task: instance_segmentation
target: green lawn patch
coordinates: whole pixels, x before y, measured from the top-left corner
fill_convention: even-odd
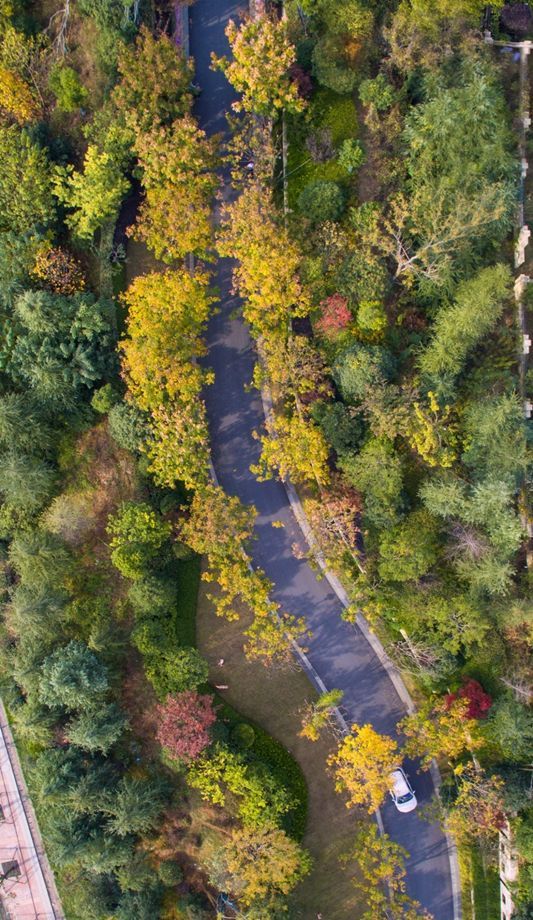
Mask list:
[[[318,89],[310,101],[306,115],[288,121],[289,148],[288,161],[289,196],[291,208],[295,206],[299,196],[307,184],[319,180],[337,181],[342,184],[348,184],[350,176],[340,165],[336,157],[319,164],[312,160],[305,143],[307,137],[311,134],[326,130],[330,132],[334,149],[338,152],[344,140],[357,138],[358,126],[355,104],[351,96],[341,96],[328,89]]]
[[[178,597],[175,620],[175,628],[176,638],[179,644],[185,646],[196,646],[196,612],[201,570],[201,561],[199,557],[194,557],[193,559],[176,561],[173,573],[177,581]]]
[[[462,894],[463,920],[500,920],[500,900],[498,868],[495,864],[484,866],[481,851],[477,846],[468,847],[464,846],[459,849],[459,859]]]

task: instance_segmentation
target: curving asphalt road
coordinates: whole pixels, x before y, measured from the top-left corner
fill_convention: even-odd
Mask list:
[[[294,543],[304,545],[304,538],[293,515],[284,486],[278,482],[258,483],[248,468],[258,459],[259,444],[251,435],[264,421],[261,399],[256,389],[248,389],[256,356],[248,331],[238,312],[238,301],[231,295],[231,262],[220,259],[215,272],[220,292],[220,312],[211,319],[208,332],[208,364],[215,370],[215,383],[205,393],[212,444],[213,460],[218,479],[225,490],[257,508],[256,539],[252,551],[254,562],[263,568],[274,585],[273,596],[285,611],[305,617],[314,635],[308,644],[308,659],[327,687],[344,690],[343,706],[350,721],[369,722],[380,732],[394,735],[396,723],[406,712],[384,666],[360,630],[341,621],[342,604],[325,579],[319,581],[307,562],[295,558],[290,548]],[[381,811],[386,832],[410,853],[408,864],[408,891],[438,920],[459,920],[454,910],[450,861],[446,838],[438,827],[422,821],[416,813],[400,815],[389,800]],[[223,75],[210,70],[210,52],[229,53],[224,31],[228,18],[236,18],[243,7],[232,0],[196,0],[190,11],[190,51],[196,62],[196,80],[203,90],[196,102],[196,114],[208,135],[226,130],[225,113],[229,110],[235,95]],[[434,790],[429,773],[417,774],[416,764],[406,765],[421,805],[429,801]],[[273,521],[283,521],[283,529],[272,527]]]

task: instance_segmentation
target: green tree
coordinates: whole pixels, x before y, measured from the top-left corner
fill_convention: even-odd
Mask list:
[[[56,215],[52,189],[51,169],[46,150],[30,138],[29,133],[14,126],[9,127],[0,127],[0,160],[2,167],[0,174],[0,231],[12,231],[21,236],[34,232],[40,232],[54,226]]]
[[[402,489],[403,483],[401,459],[395,450],[391,441],[386,438],[371,438],[365,444],[358,455],[346,454],[341,458],[340,464],[351,484],[364,495],[364,518],[372,526],[378,528],[389,527],[397,522],[402,503]]]
[[[59,200],[70,212],[66,219],[67,224],[80,240],[92,240],[97,230],[115,221],[122,201],[130,187],[129,181],[124,177],[120,165],[116,163],[111,155],[104,151],[100,153],[95,145],[89,145],[85,154],[83,171],[76,172],[72,166],[58,168],[54,182],[55,193]]]
[[[125,837],[132,833],[139,834],[145,833],[155,826],[161,813],[168,801],[169,788],[167,782],[162,779],[152,775],[144,778],[132,776],[124,776],[120,781],[115,791],[109,794],[102,803],[102,809],[108,816],[108,826],[111,833],[120,837]]]
[[[89,95],[88,91],[83,85],[78,74],[71,66],[61,65],[55,65],[50,74],[49,81],[49,86],[56,98],[56,102],[59,109],[64,112],[69,113],[73,112],[83,107],[87,100]]]
[[[436,80],[429,74],[425,82],[426,101],[411,108],[404,132],[408,176],[407,199],[397,198],[392,210],[391,231],[391,253],[397,261],[398,274],[411,274],[422,280],[442,284],[469,274],[489,248],[503,239],[509,228],[514,211],[516,172],[513,137],[510,130],[504,93],[489,62],[476,55],[463,60],[448,76],[443,67]]]
[[[437,316],[434,326],[432,340],[420,356],[420,367],[422,374],[429,378],[437,391],[448,388],[462,369],[469,354],[472,350],[492,328],[501,315],[510,292],[510,284],[511,278],[509,268],[502,263],[482,270],[475,276],[457,287],[454,305],[447,307],[442,307]]]
[[[43,590],[48,587],[55,589],[64,584],[67,577],[72,574],[73,562],[72,556],[65,544],[57,537],[44,531],[34,529],[28,532],[16,534],[9,547],[9,560],[19,575],[21,581],[25,586]]]
[[[343,192],[339,185],[335,181],[317,180],[307,185],[301,193],[298,199],[298,208],[302,216],[314,224],[318,224],[338,220],[344,210],[345,200]]]
[[[372,32],[373,18],[372,12],[359,0],[340,0],[334,3],[330,0],[320,0],[314,5],[319,27],[319,38],[313,50],[313,70],[319,82],[337,93],[349,93],[353,91],[357,80],[357,70],[362,61]]]
[[[143,444],[148,440],[149,430],[146,415],[131,402],[121,402],[110,409],[108,416],[108,424],[109,432],[114,441],[122,448],[136,453],[141,451]]]
[[[133,841],[131,837],[123,839],[109,834],[107,830],[91,816],[77,814],[66,808],[58,808],[48,813],[45,828],[47,843],[54,864],[63,867],[77,867],[96,874],[107,874],[128,863],[133,857]]]
[[[145,660],[145,668],[147,677],[151,681],[158,696],[163,699],[168,693],[176,693],[196,689],[207,682],[209,669],[206,661],[196,649],[187,647],[170,649],[167,641],[164,648],[160,648],[156,654],[148,655]]]
[[[122,894],[115,912],[116,920],[153,920],[154,917],[159,916],[163,897],[163,888],[155,882],[140,891],[128,891]]]
[[[228,792],[237,800],[237,813],[245,827],[255,829],[265,826],[279,826],[283,816],[293,807],[294,803],[286,788],[266,768],[246,762],[245,758],[218,742],[189,766],[188,781],[193,788],[197,789],[204,799],[218,805],[232,804]]]
[[[77,814],[92,814],[98,811],[103,797],[110,792],[116,781],[116,771],[110,763],[102,760],[94,760],[74,747],[48,748],[38,755],[31,765],[30,779],[32,791],[41,805],[55,808],[59,806]]]
[[[106,756],[111,748],[123,733],[127,723],[125,717],[114,703],[109,704],[101,704],[97,707],[88,709],[81,713],[74,719],[69,722],[66,733],[70,743],[85,750],[92,752],[99,751]]]
[[[112,359],[109,347],[112,340],[108,303],[96,301],[93,295],[82,293],[67,297],[42,291],[26,291],[16,300],[15,311],[21,330],[17,337],[11,358],[11,373],[15,380],[29,386],[40,400],[55,409],[65,405],[72,407],[74,401],[85,388],[89,388],[111,368]]]
[[[405,586],[402,591],[397,584],[392,591],[386,591],[382,600],[377,605],[379,616],[385,619],[391,617],[395,625],[405,629],[416,643],[429,644],[430,648],[444,650],[454,656],[461,652],[468,654],[481,644],[491,625],[484,606],[478,599],[471,598],[468,593],[459,593],[455,584],[413,586]]]
[[[530,708],[516,701],[512,695],[507,694],[497,699],[490,711],[488,723],[489,731],[501,750],[504,757],[511,762],[526,762],[533,744],[533,714]]]
[[[17,735],[28,743],[38,748],[46,748],[53,742],[54,732],[56,725],[55,713],[51,713],[45,706],[41,705],[32,694],[23,705],[9,707],[11,712]]]
[[[99,659],[83,642],[72,640],[68,645],[58,648],[43,662],[39,684],[39,696],[41,701],[52,708],[59,706],[72,710],[80,709],[87,710],[107,692],[108,684],[106,668]]]
[[[171,523],[163,520],[147,503],[126,502],[120,507],[116,514],[109,517],[106,531],[112,538],[110,544],[112,562],[124,577],[135,579],[141,578],[149,567],[159,556],[163,547],[169,539],[172,529]]]
[[[66,616],[66,608],[68,600],[68,595],[58,587],[50,585],[29,586],[23,583],[19,583],[11,594],[11,602],[6,611],[6,618],[10,628],[17,636],[34,637],[38,639],[44,636],[54,638],[61,632]]]
[[[376,78],[363,80],[359,87],[359,97],[363,105],[368,107],[376,112],[381,112],[385,111],[393,105],[395,96],[394,89],[387,79],[384,74],[380,73]]]
[[[473,476],[477,479],[492,477],[503,479],[516,486],[518,478],[524,473],[527,463],[527,449],[525,425],[523,411],[519,397],[515,393],[486,397],[468,405],[464,415],[464,450],[461,461],[472,470]]]
[[[39,511],[52,496],[56,482],[56,475],[53,469],[46,463],[32,456],[12,451],[2,456],[0,474],[0,491],[3,495],[5,501],[14,508],[33,514]]]
[[[369,391],[382,387],[392,371],[391,359],[387,352],[381,346],[356,343],[343,351],[337,356],[333,368],[333,376],[345,400],[354,403],[362,402]]]
[[[134,609],[136,616],[143,615],[155,615],[159,613],[166,614],[175,609],[178,601],[178,594],[177,583],[173,579],[150,575],[145,578],[134,582],[128,590],[128,599]]]
[[[429,40],[438,40],[442,28],[446,20],[458,20],[463,28],[465,21],[475,27],[479,24],[485,5],[483,0],[402,0],[399,9],[399,15],[401,19],[403,28],[415,27],[426,32]]]
[[[0,397],[0,444],[3,448],[26,453],[36,453],[41,454],[47,451],[51,446],[52,436],[49,426],[37,408],[28,398],[26,394],[11,392]]]
[[[411,513],[399,524],[385,532],[381,540],[379,549],[380,557],[378,568],[380,577],[386,580],[399,582],[419,579],[429,571],[437,562],[439,546],[438,535],[438,522],[423,509]]]
[[[449,553],[461,578],[469,582],[476,591],[497,595],[507,593],[510,587],[512,568],[509,560],[516,553],[521,541],[522,525],[512,506],[513,492],[505,482],[491,478],[483,481],[468,489],[464,482],[450,475],[429,480],[421,486],[420,493],[423,501],[430,513],[448,519]]]

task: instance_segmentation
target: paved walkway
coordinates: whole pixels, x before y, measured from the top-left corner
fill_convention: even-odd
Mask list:
[[[53,878],[43,847],[32,806],[29,800],[13,739],[4,708],[0,702],[0,829],[0,877],[5,873],[8,864],[14,862],[18,864],[20,875],[5,880],[0,886],[0,918],[3,914],[10,920],[64,920]]]
[[[311,665],[327,687],[344,690],[343,705],[351,721],[371,722],[378,731],[394,734],[397,722],[406,711],[384,666],[360,629],[341,621],[342,604],[325,579],[319,581],[307,561],[294,558],[291,545],[304,541],[282,484],[272,481],[258,484],[248,467],[258,459],[259,445],[252,435],[264,421],[260,394],[249,387],[256,354],[243,320],[235,313],[238,303],[231,293],[231,263],[227,260],[219,260],[215,279],[220,291],[220,311],[211,321],[208,334],[209,355],[205,362],[215,370],[215,384],[207,390],[206,397],[215,470],[224,489],[257,508],[256,541],[252,549],[254,562],[262,567],[275,586],[273,596],[283,609],[306,618],[313,632],[308,654]],[[437,920],[456,920],[461,914],[454,904],[447,840],[438,826],[423,822],[418,813],[400,815],[388,801],[381,811],[386,832],[409,851],[408,889]],[[243,5],[232,0],[197,0],[191,8],[190,50],[196,62],[196,80],[203,90],[196,103],[196,113],[208,134],[226,131],[225,115],[234,97],[224,75],[210,71],[210,52],[220,55],[229,52],[224,30],[228,18],[236,18]],[[422,806],[428,802],[434,792],[430,774],[417,774],[416,764],[406,764]],[[320,908],[327,920],[326,904]],[[283,528],[272,527],[281,520]]]

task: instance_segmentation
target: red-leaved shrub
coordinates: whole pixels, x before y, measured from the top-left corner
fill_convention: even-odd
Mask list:
[[[492,699],[490,695],[486,693],[480,683],[476,680],[468,677],[457,691],[446,696],[446,704],[449,705],[457,699],[463,699],[467,701],[468,707],[465,711],[465,718],[474,719],[484,718],[492,706]]]
[[[320,303],[322,314],[316,325],[318,330],[326,337],[330,338],[335,336],[346,328],[352,320],[352,314],[348,306],[347,300],[339,294],[335,294],[330,296]]]
[[[213,698],[208,695],[202,695],[193,690],[168,696],[164,704],[157,706],[158,725],[157,732],[157,739],[172,757],[189,761],[196,759],[199,755],[210,743],[209,729],[216,720],[216,715],[213,708]]]

